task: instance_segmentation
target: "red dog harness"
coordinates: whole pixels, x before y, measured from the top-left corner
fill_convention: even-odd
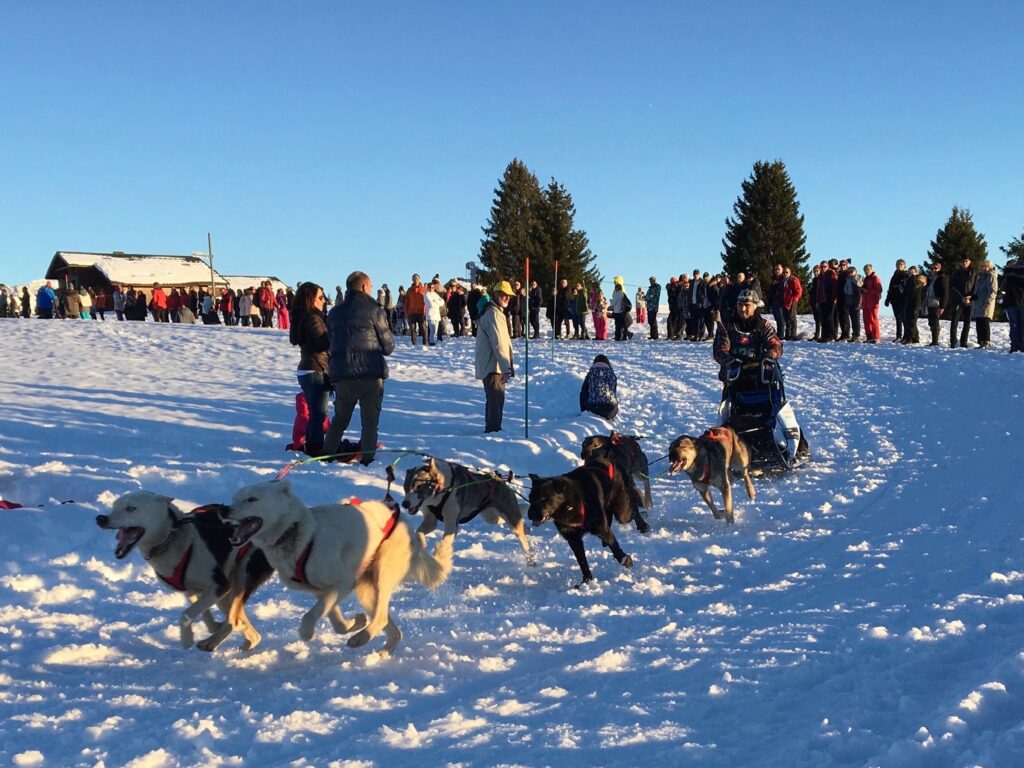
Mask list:
[[[729,434],[721,428],[715,427],[707,429],[697,442],[711,443],[718,441],[729,441]],[[711,470],[710,461],[705,467],[705,469],[699,482],[706,484],[710,478]]]
[[[295,563],[294,571],[291,580],[304,585],[310,585],[306,572],[306,565],[314,544],[315,539],[311,538]],[[376,549],[359,569],[360,575],[364,572],[375,556],[381,544],[388,539],[396,527],[400,516],[400,508],[396,505],[391,515],[382,527],[382,538]],[[359,499],[354,497],[349,503],[358,506],[363,502]]]
[[[584,528],[586,511],[585,510],[585,504],[582,500],[578,506],[579,520],[571,525],[571,527],[578,528]],[[609,479],[614,480],[615,472],[614,464],[609,461],[607,474],[608,474]]]
[[[184,577],[192,556],[193,546],[190,544],[175,568],[171,576],[166,576],[157,572],[158,577],[169,586],[178,591],[186,591]]]

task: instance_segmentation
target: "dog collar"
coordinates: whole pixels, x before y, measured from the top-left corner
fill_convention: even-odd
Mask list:
[[[192,556],[193,549],[193,545],[190,544],[175,568],[171,576],[165,576],[157,571],[157,576],[170,587],[178,591],[185,591],[185,586],[184,577]]]

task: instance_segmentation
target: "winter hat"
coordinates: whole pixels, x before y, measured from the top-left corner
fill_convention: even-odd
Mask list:
[[[515,294],[510,284],[507,280],[503,280],[493,286],[491,293],[501,293],[511,297]]]
[[[614,284],[620,286],[624,285],[624,279],[620,276],[616,276],[614,279]]]

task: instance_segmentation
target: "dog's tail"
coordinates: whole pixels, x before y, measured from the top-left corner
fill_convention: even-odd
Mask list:
[[[416,581],[430,589],[434,589],[444,583],[451,571],[453,556],[453,537],[449,536],[443,537],[436,546],[433,555],[427,550],[425,537],[421,534],[415,534],[411,540],[412,555],[408,579]]]

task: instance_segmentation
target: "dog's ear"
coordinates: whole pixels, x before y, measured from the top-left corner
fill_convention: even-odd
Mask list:
[[[429,471],[433,474],[436,470],[436,463],[435,458],[431,456],[432,457],[428,457],[427,463],[426,465]]]
[[[281,495],[290,495],[291,491],[291,487],[290,480],[286,479],[271,481],[274,485],[275,490]]]

